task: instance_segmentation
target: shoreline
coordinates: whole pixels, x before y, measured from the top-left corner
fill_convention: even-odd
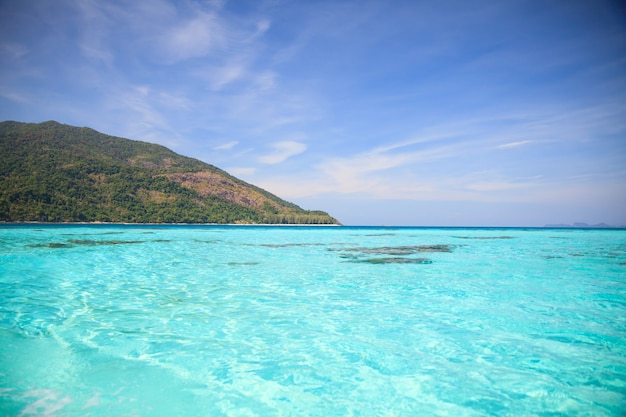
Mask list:
[[[275,224],[253,223],[139,223],[117,222],[41,222],[37,221],[13,222],[0,221],[0,225],[80,225],[109,225],[113,226],[118,225],[141,226],[190,226],[276,226],[299,227],[319,227],[323,226],[342,227],[342,224],[306,224],[302,223],[296,224]]]
[[[23,226],[30,225],[53,226],[158,226],[180,226],[235,227],[329,227],[354,228],[371,228],[394,229],[408,228],[431,229],[485,229],[496,230],[508,229],[549,230],[608,230],[621,231],[626,230],[626,227],[612,226],[608,227],[552,226],[443,226],[439,225],[435,226],[411,225],[356,225],[330,224],[285,224],[221,223],[138,223],[116,222],[40,222],[36,221],[26,222],[12,222],[0,221],[0,227],[5,225],[10,226]]]

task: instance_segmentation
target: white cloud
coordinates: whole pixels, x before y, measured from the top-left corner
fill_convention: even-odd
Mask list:
[[[159,104],[163,102],[162,96],[146,86],[138,86],[126,89],[125,84],[110,89],[104,103],[105,113],[109,113],[117,119],[120,130],[119,134],[125,137],[158,143],[171,148],[176,148],[180,141],[180,136],[172,126]],[[102,117],[98,123],[102,123]],[[107,132],[106,128],[102,131]]]
[[[451,198],[449,184],[443,185],[442,180],[432,176],[420,179],[416,173],[421,163],[428,163],[436,159],[454,157],[458,152],[463,153],[463,149],[456,149],[447,145],[413,152],[394,153],[389,151],[404,147],[400,143],[345,157],[332,157],[321,162],[305,173],[288,177],[259,179],[258,182],[262,187],[286,198],[299,198],[331,193],[349,194],[362,193],[378,198],[405,199],[418,199]],[[467,197],[468,191],[456,190],[453,195]]]
[[[243,94],[243,96],[253,95],[257,92],[262,92],[270,90],[276,86],[276,82],[277,74],[270,70],[255,69],[252,62],[254,52],[243,53],[243,52],[233,57],[219,62],[219,63],[207,65],[205,68],[193,70],[192,74],[207,83],[209,89],[214,92],[218,92],[235,83],[241,83],[244,87],[247,94]]]
[[[107,38],[114,25],[110,17],[112,13],[112,8],[101,5],[93,1],[78,2],[77,6],[81,16],[82,30],[79,42],[79,47],[83,55],[88,58],[100,62],[106,66],[111,67],[114,61],[114,55],[106,43]]]
[[[0,55],[4,59],[17,60],[21,58],[29,53],[29,51],[27,47],[19,43],[13,42],[4,42],[0,44]]]
[[[231,149],[239,143],[238,141],[231,141],[218,146],[217,146],[212,149],[216,150],[229,150]]]
[[[10,91],[6,90],[2,87],[0,87],[0,97],[3,97],[14,102],[22,104],[26,104],[30,102],[31,101],[27,95],[19,92]]]
[[[280,163],[293,156],[303,153],[307,148],[306,144],[294,141],[280,141],[282,142],[277,142],[272,145],[273,150],[274,151],[270,153],[263,156],[259,157],[259,161],[265,164],[276,164]]]
[[[257,74],[255,78],[255,83],[258,88],[263,91],[271,89],[276,86],[276,82],[277,74],[272,71],[264,71]]]
[[[230,62],[218,67],[209,68],[207,71],[206,77],[209,81],[210,87],[211,90],[216,91],[222,90],[226,86],[245,76],[246,71],[246,67],[243,63],[235,62]]]
[[[174,61],[178,61],[206,55],[213,49],[224,47],[226,43],[225,29],[222,23],[214,13],[205,13],[197,14],[193,19],[181,22],[162,37],[162,41],[169,56]]]
[[[504,149],[512,148],[517,147],[531,143],[533,142],[529,140],[522,140],[524,141],[520,141],[512,142],[508,143],[497,146],[497,148]]]
[[[256,29],[257,29],[254,35],[254,36],[258,36],[263,34],[270,28],[271,24],[269,20],[265,19],[261,19],[258,23],[257,21]]]
[[[257,53],[256,45],[272,24],[268,19],[235,19],[223,13],[220,4],[216,7],[209,7],[209,10],[202,10],[198,7],[192,7],[192,16],[187,18],[176,15],[170,16],[161,30],[162,35],[158,37],[157,47],[162,49],[168,63],[176,63],[193,58],[212,56],[221,61],[227,60],[224,66],[225,74],[232,73],[233,69],[238,73],[241,66],[245,68],[246,58]]]
[[[190,99],[185,96],[181,95],[173,94],[165,92],[160,92],[158,95],[158,102],[165,107],[176,109],[181,109],[186,111],[192,108],[193,104]]]

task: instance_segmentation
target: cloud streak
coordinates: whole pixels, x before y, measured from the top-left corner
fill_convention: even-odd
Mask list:
[[[225,46],[226,41],[223,28],[220,22],[213,13],[200,13],[199,15],[181,25],[176,27],[163,37],[165,47],[170,56],[178,60],[183,60],[208,54],[211,50]]]
[[[498,146],[498,148],[502,149],[506,149],[513,148],[525,145],[532,143],[532,141],[528,140],[524,140],[522,141],[512,142],[504,144]]]
[[[259,161],[264,164],[279,164],[292,157],[303,153],[307,148],[306,144],[294,141],[281,141],[271,144],[272,152],[259,157]]]
[[[236,146],[239,142],[237,141],[232,141],[219,145],[213,148],[215,150],[223,151],[226,150],[230,150]]]

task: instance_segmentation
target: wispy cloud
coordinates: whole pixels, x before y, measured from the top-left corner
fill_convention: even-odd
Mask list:
[[[228,40],[226,30],[222,22],[215,13],[209,12],[203,12],[188,20],[180,22],[162,35],[161,39],[164,50],[167,54],[167,57],[173,62],[206,55],[216,49],[221,49],[227,46]]]
[[[261,179],[260,183],[272,190],[276,190],[291,198],[300,198],[331,193],[367,195],[375,199],[388,199],[494,201],[560,201],[546,190],[554,188],[568,189],[568,196],[580,195],[584,187],[562,178],[564,172],[577,170],[560,157],[566,149],[572,159],[574,150],[581,146],[590,131],[599,132],[606,128],[603,108],[581,111],[574,109],[567,111],[560,106],[514,114],[504,112],[483,118],[460,120],[448,125],[433,126],[409,139],[395,141],[350,155],[328,157],[314,165],[314,169],[307,173],[285,179],[269,178]],[[517,158],[515,154],[503,154],[500,150],[516,148],[533,144],[538,147],[532,164]],[[584,162],[587,153],[583,151],[579,159]],[[553,195],[566,195],[565,191]]]
[[[103,64],[109,68],[113,67],[115,60],[115,54],[112,47],[108,42],[112,32],[116,31],[122,20],[126,20],[126,13],[113,3],[101,3],[91,0],[85,0],[75,4],[79,17],[78,21],[79,33],[79,37],[76,41],[80,50],[85,57]]]
[[[112,86],[106,98],[103,103],[104,109],[110,117],[113,116],[117,120],[122,122],[115,133],[129,138],[144,140],[157,143],[176,149],[181,141],[180,134],[173,128],[167,115],[167,110],[172,111],[175,101],[167,95],[157,92],[146,86],[139,86],[126,90],[124,85]],[[98,123],[94,123],[94,127],[99,127],[102,123],[106,124],[109,119],[100,117]],[[114,133],[113,128],[107,129],[103,127],[99,129],[108,132]],[[180,98],[182,104],[184,110],[184,98]]]
[[[306,144],[294,141],[280,141],[282,142],[277,142],[271,145],[273,151],[263,156],[259,157],[259,161],[265,164],[277,164],[283,162],[289,158],[296,155],[303,153],[307,148]]]
[[[30,100],[30,98],[24,94],[17,92],[12,91],[1,88],[0,91],[0,97],[3,97],[11,101],[22,104],[27,104]]]
[[[239,142],[237,141],[231,141],[217,146],[212,149],[216,150],[221,151],[233,149],[231,148],[235,147]]]
[[[528,140],[525,140],[521,141],[512,142],[504,144],[498,146],[498,148],[503,149],[513,148],[521,146],[532,143],[532,141]]]
[[[197,74],[209,81],[209,88],[214,91],[218,91],[221,90],[228,85],[240,79],[245,76],[247,71],[246,64],[233,60],[233,61],[221,64],[222,65],[209,67]]]
[[[28,54],[29,51],[27,47],[21,44],[16,42],[4,41],[0,41],[0,56],[5,59],[16,60],[20,59]]]

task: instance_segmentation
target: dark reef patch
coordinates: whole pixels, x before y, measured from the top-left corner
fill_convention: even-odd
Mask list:
[[[397,234],[395,233],[381,233],[377,234],[368,234],[364,236],[371,237],[388,236],[394,236]]]
[[[74,247],[74,245],[65,243],[52,242],[50,243],[33,244],[29,244],[25,245],[28,247],[35,248],[70,248]]]
[[[108,240],[90,240],[74,239],[70,239],[69,242],[78,245],[93,246],[110,245],[133,244],[144,243],[144,241],[130,241]]]
[[[434,262],[429,259],[420,257],[416,258],[409,256],[421,253],[451,253],[454,246],[446,244],[433,244],[429,245],[395,246],[373,247],[356,247],[334,248],[329,248],[326,250],[340,252],[339,256],[347,262],[356,263],[385,264],[430,264]],[[372,255],[382,255],[385,257],[368,257]]]
[[[250,244],[247,246],[256,246],[260,247],[277,248],[296,247],[317,246],[325,246],[325,244],[319,243],[285,243],[283,244]]]
[[[355,252],[359,252],[365,254],[391,255],[398,256],[409,255],[419,253],[448,253],[452,252],[452,248],[450,245],[442,244],[436,244],[434,245],[422,245],[406,246],[384,247],[366,248],[368,247],[338,248],[329,248],[328,251]]]
[[[513,239],[516,237],[508,236],[453,236],[454,238],[463,239],[484,240],[489,240],[508,239]]]
[[[418,258],[396,257],[386,257],[382,258],[373,258],[361,259],[355,258],[346,262],[360,263],[377,264],[431,264],[434,262],[432,260],[425,258]]]

